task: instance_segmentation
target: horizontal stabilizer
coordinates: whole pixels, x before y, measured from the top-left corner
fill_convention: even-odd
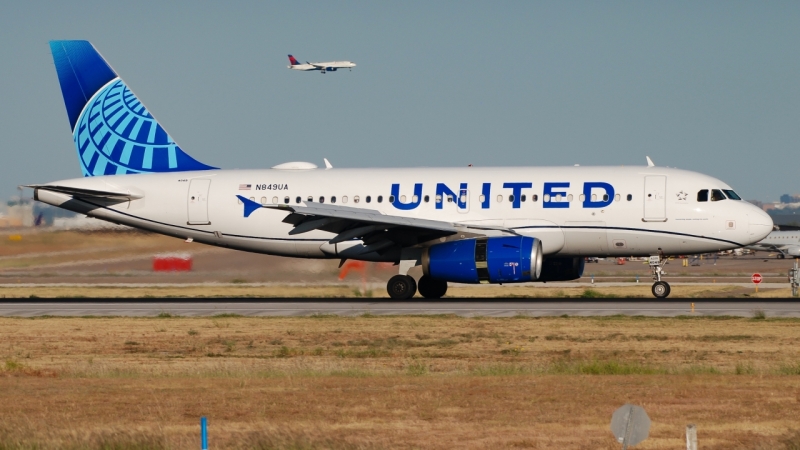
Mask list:
[[[27,185],[24,187],[32,188],[36,190],[43,190],[65,194],[81,198],[95,198],[118,199],[138,199],[143,198],[143,195],[132,193],[128,191],[110,191],[86,189],[54,185]]]

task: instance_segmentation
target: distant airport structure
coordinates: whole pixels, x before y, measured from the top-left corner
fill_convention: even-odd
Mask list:
[[[305,64],[299,62],[293,55],[289,54],[288,57],[290,62],[289,69],[303,71],[319,71],[324,74],[327,72],[334,72],[340,69],[344,69],[346,68],[352,70],[353,67],[356,67],[356,64],[350,61],[313,62],[315,63],[306,62]]]

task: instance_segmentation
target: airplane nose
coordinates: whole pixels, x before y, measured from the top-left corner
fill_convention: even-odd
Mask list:
[[[749,223],[748,232],[753,243],[757,242],[763,239],[773,231],[773,222],[770,216],[765,212],[754,206],[751,211],[748,211],[748,215]]]

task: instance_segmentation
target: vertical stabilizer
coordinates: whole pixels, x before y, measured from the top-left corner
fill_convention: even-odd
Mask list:
[[[71,40],[67,41],[49,41],[82,171],[85,176],[156,172],[169,172],[216,169],[197,161],[183,152],[110,66],[88,41]]]

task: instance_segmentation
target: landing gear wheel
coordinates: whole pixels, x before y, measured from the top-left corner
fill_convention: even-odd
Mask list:
[[[388,293],[392,299],[400,300],[404,300],[412,298],[416,292],[417,288],[415,280],[411,277],[407,275],[395,275],[387,282],[387,289]]]
[[[779,253],[777,257],[779,259],[785,259],[785,255],[783,253]]]
[[[669,296],[671,290],[669,284],[663,281],[659,281],[654,283],[652,287],[652,291],[653,295],[657,298],[665,298]]]
[[[428,299],[437,299],[443,297],[446,293],[448,285],[446,281],[436,280],[424,274],[419,280],[418,285],[418,289],[421,296]]]

